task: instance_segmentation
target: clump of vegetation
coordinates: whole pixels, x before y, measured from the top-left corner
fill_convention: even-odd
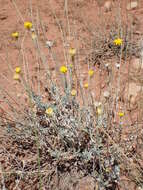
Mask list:
[[[23,90],[26,95],[26,102],[20,102],[7,91],[1,88],[2,94],[7,97],[5,101],[8,106],[8,112],[1,106],[3,113],[1,117],[1,128],[3,131],[3,137],[0,141],[2,145],[0,170],[1,172],[1,189],[34,189],[65,190],[78,189],[78,186],[83,178],[88,177],[93,181],[93,189],[100,190],[115,190],[124,187],[121,183],[121,176],[125,176],[137,185],[141,187],[143,183],[142,160],[141,149],[143,142],[142,136],[143,132],[139,122],[134,123],[133,129],[131,124],[126,123],[126,119],[131,116],[125,105],[120,99],[121,74],[122,57],[126,62],[128,56],[132,55],[133,43],[130,44],[127,37],[121,31],[122,27],[117,31],[114,34],[107,30],[107,38],[100,36],[98,32],[94,37],[92,51],[95,63],[91,64],[89,60],[86,60],[87,65],[86,80],[82,79],[80,70],[79,49],[70,44],[68,48],[64,46],[64,63],[59,64],[54,52],[54,42],[45,40],[45,45],[50,56],[55,64],[55,68],[56,78],[53,76],[41,47],[39,31],[42,31],[44,36],[44,28],[41,22],[40,28],[36,28],[36,24],[28,21],[24,23],[24,33],[21,45],[20,54],[23,58],[23,62],[19,64],[16,68],[12,70],[14,82]],[[37,76],[37,87],[33,86],[26,58],[25,48],[23,46],[23,42],[27,36],[32,40],[39,62]],[[104,73],[106,82],[106,91],[100,92],[100,96],[95,97],[92,91],[92,86],[95,85],[94,78],[97,72],[101,73],[103,62],[108,72]],[[54,12],[52,12],[63,38],[63,44],[65,45],[66,37],[63,29]],[[22,35],[18,32],[13,32],[11,36],[18,44]],[[128,126],[131,129],[126,140],[123,136],[124,128]],[[118,63],[109,66],[108,62],[112,57],[116,59]],[[41,85],[40,74],[45,77],[44,86]],[[44,73],[41,74],[40,65],[44,66]],[[94,67],[99,63],[99,68]],[[69,24],[69,18],[67,17],[67,21]],[[102,91],[102,86],[100,86],[100,91]],[[65,3],[65,12],[67,8]]]

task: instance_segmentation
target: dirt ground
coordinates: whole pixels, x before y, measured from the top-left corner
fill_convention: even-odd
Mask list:
[[[138,0],[138,5],[136,8],[129,10],[126,9],[127,5],[130,1],[124,0],[107,1],[111,3],[111,7],[105,7],[106,0],[70,0],[68,5],[69,21],[69,28],[67,28],[66,11],[63,0],[44,0],[40,1],[36,0],[0,0],[0,65],[1,69],[0,74],[0,86],[4,89],[8,91],[10,95],[14,97],[17,101],[21,100],[24,105],[23,98],[26,102],[26,95],[19,83],[15,82],[13,79],[13,73],[16,66],[25,66],[21,65],[21,60],[26,63],[25,70],[27,69],[29,73],[30,79],[32,82],[33,88],[39,88],[36,86],[38,69],[36,68],[40,67],[40,73],[41,89],[47,84],[43,82],[45,78],[44,72],[44,68],[42,64],[39,66],[39,59],[35,51],[31,37],[29,33],[25,34],[24,23],[26,21],[33,21],[36,27],[41,24],[44,29],[44,38],[41,30],[38,31],[41,48],[45,54],[47,64],[49,67],[51,72],[55,77],[56,67],[55,63],[48,53],[48,49],[45,47],[46,43],[46,40],[54,41],[53,50],[56,57],[58,66],[65,64],[63,45],[68,46],[66,47],[73,46],[79,47],[80,51],[80,70],[84,83],[88,81],[86,76],[88,68],[88,64],[83,63],[88,55],[89,55],[94,35],[94,33],[99,25],[104,31],[104,23],[110,26],[114,19],[114,15],[118,15],[119,9],[119,3],[121,7],[121,17],[125,20],[129,20],[133,25],[133,32],[136,39],[142,38],[143,30],[143,0]],[[91,90],[93,90],[93,95],[98,101],[99,95],[106,90],[106,81],[107,73],[104,69],[101,74],[99,66],[95,65],[95,75],[92,81]],[[61,32],[60,33],[58,22],[62,24],[65,29],[67,34],[70,34],[65,44],[63,44]],[[122,71],[123,81],[127,81],[126,74],[128,71],[128,64],[122,67]],[[136,112],[133,111],[132,119],[131,117],[126,118],[127,126],[136,120]],[[13,40],[11,37],[11,32],[19,31],[20,36],[18,41]],[[24,50],[26,53],[26,57],[22,57],[20,53],[22,48],[20,46],[25,35]],[[80,189],[85,190],[89,188],[83,183],[83,187],[81,183]],[[6,109],[3,99],[0,98],[1,106]],[[125,189],[135,190],[133,183],[132,186]],[[54,17],[56,13],[58,23]],[[100,89],[104,90],[102,92],[98,90]],[[113,62],[114,58],[109,61]],[[54,79],[58,81],[58,77]],[[124,134],[126,137],[126,129]]]

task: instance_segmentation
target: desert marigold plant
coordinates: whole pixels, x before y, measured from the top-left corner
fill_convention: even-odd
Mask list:
[[[115,40],[113,41],[116,46],[121,46],[123,44],[123,40],[120,38],[115,38],[117,39],[113,39]]]
[[[45,112],[48,116],[52,116],[54,112],[52,108],[50,107],[48,108],[47,108]]]
[[[15,70],[15,71],[17,74],[21,72],[21,68],[20,67],[16,67]]]
[[[61,66],[60,68],[60,72],[64,74],[67,73],[67,69],[68,70],[66,66]]]
[[[12,38],[17,39],[18,39],[19,35],[19,33],[17,32],[13,32],[11,35]]]
[[[24,27],[27,29],[31,29],[32,27],[32,23],[28,21],[26,22],[24,22]]]
[[[88,74],[91,78],[94,74],[94,72],[91,68],[88,72]]]

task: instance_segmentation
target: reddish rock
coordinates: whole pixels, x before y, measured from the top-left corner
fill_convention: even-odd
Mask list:
[[[138,7],[138,2],[136,1],[132,1],[128,3],[127,6],[127,10],[132,10]]]
[[[112,7],[112,2],[109,0],[110,1],[106,1],[104,5],[105,12],[107,12],[111,11]]]
[[[89,177],[84,177],[84,178],[80,180],[78,185],[77,186],[76,190],[94,190],[95,185],[94,180],[93,178]]]

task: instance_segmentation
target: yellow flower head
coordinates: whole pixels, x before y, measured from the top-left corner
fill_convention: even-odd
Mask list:
[[[65,66],[61,66],[60,68],[60,72],[65,74],[67,71],[67,67]]]
[[[52,108],[50,107],[46,109],[45,113],[50,116],[52,116],[54,112]]]
[[[19,33],[18,32],[14,32],[11,34],[12,38],[18,39],[17,38],[19,37]]]
[[[120,38],[118,38],[113,41],[116,46],[121,46],[123,44],[123,40]]]
[[[77,93],[75,89],[74,88],[71,92],[72,97],[73,96],[76,96],[76,92]]]
[[[32,23],[28,21],[26,22],[24,22],[24,27],[27,29],[31,29],[32,27]]]
[[[93,76],[94,72],[91,68],[88,72],[88,74],[91,78]]]
[[[20,80],[20,75],[17,73],[15,73],[13,77],[14,80]]]
[[[74,48],[70,48],[69,51],[70,56],[73,57],[74,57],[76,53],[76,49]]]
[[[124,113],[122,112],[120,112],[118,113],[119,117],[123,117],[124,115]]]
[[[15,70],[15,71],[17,74],[21,72],[21,68],[20,67],[16,67]]]
[[[84,88],[88,88],[89,85],[87,84],[89,83],[85,83],[84,86]]]

